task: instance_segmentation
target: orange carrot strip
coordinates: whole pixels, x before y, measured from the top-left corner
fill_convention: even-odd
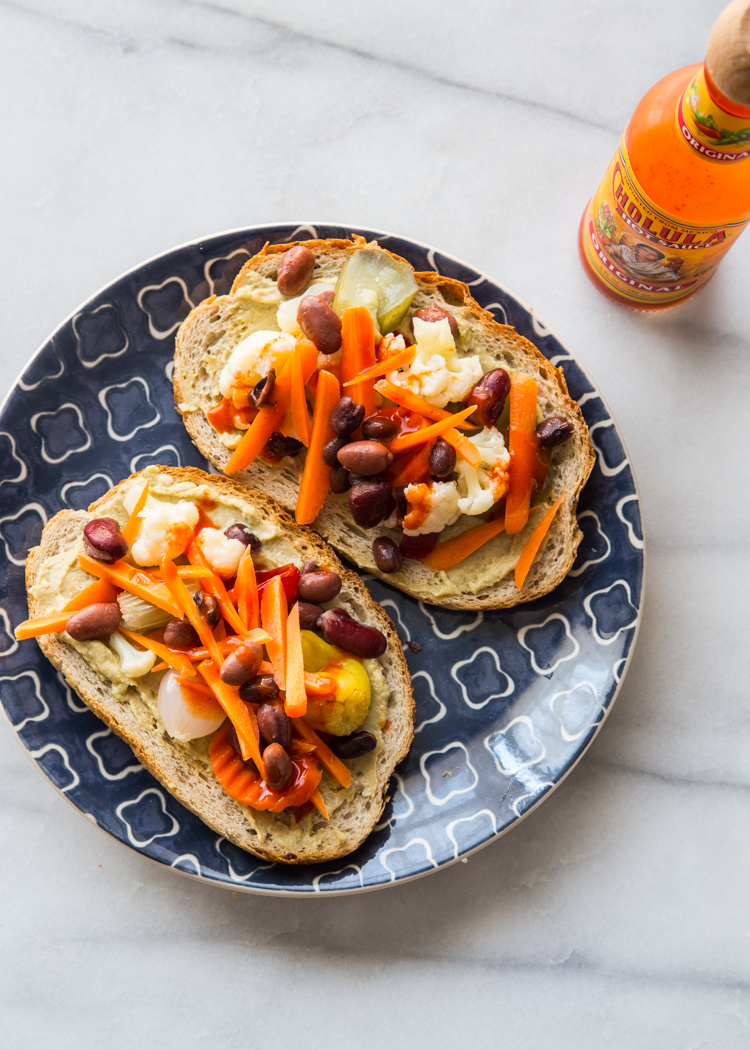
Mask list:
[[[472,528],[450,539],[438,544],[430,554],[424,560],[425,565],[434,571],[445,571],[457,565],[495,536],[504,531],[505,526],[504,519],[500,518]]]
[[[305,687],[303,655],[299,619],[299,609],[296,603],[289,612],[286,628],[286,670],[285,713],[290,717],[301,717],[307,712],[307,696]]]
[[[374,323],[370,312],[364,307],[353,307],[344,311],[342,318],[341,377],[350,387],[350,396],[357,402],[365,406],[365,416],[372,414],[375,409],[375,397],[373,380],[364,374],[376,366],[374,339]]]
[[[66,612],[60,612],[32,618],[20,623],[15,630],[15,636],[18,641],[50,633],[57,633],[65,630],[70,613]]]
[[[284,690],[286,686],[286,632],[288,612],[287,599],[279,576],[272,578],[264,590],[261,600],[261,615],[262,625],[270,637],[265,646],[273,666],[273,673],[280,690]]]
[[[206,684],[200,683],[194,678],[190,679],[178,674],[179,675],[175,675],[175,679],[179,684],[191,689],[200,694],[215,699],[213,691]]]
[[[295,515],[299,524],[309,524],[314,521],[324,502],[328,491],[331,468],[323,462],[323,447],[334,435],[329,422],[332,410],[339,399],[340,392],[339,383],[331,373],[324,370],[320,372],[313,416],[312,432],[299,489]]]
[[[207,570],[208,574],[202,581],[207,590],[219,603],[223,616],[236,632],[242,635],[246,634],[246,627],[236,610],[229,597],[223,582],[217,573],[212,570],[199,544],[194,539],[188,548],[188,557],[191,563],[197,563]]]
[[[152,673],[156,673],[167,670],[168,666],[169,666],[164,660],[159,663],[154,665],[154,666],[151,670]]]
[[[545,536],[551,525],[555,515],[566,494],[564,491],[545,514],[531,534],[525,544],[515,569],[515,582],[517,589],[521,589],[531,567],[534,558]]]
[[[474,406],[470,406],[454,414],[413,432],[394,437],[388,444],[389,450],[395,455],[410,448],[421,444],[425,441],[435,439],[443,434],[448,430],[457,426],[475,410]]]
[[[516,534],[522,530],[528,521],[532,482],[536,466],[536,452],[538,445],[536,434],[537,383],[532,377],[518,373],[512,377],[509,396],[510,400],[509,449],[510,454],[509,485],[506,497],[506,529],[509,534]]]
[[[126,523],[121,532],[121,534],[130,547],[140,528],[140,521],[139,516],[145,505],[149,492],[149,483],[146,482]]]
[[[198,669],[217,700],[228,716],[235,728],[244,760],[253,759],[261,775],[265,779],[266,773],[260,750],[258,729],[253,710],[242,701],[236,689],[220,680],[218,668],[208,660],[198,665]]]
[[[185,579],[204,579],[209,578],[213,570],[204,568],[200,566],[190,565],[179,565],[175,567],[180,578]],[[156,577],[160,577],[160,570],[154,569],[150,569],[150,573]]]
[[[274,406],[262,406],[224,469],[226,474],[230,474],[245,468],[257,457],[274,431],[283,424],[291,400],[292,372],[293,362],[296,356],[300,356],[304,383],[308,381],[317,363],[317,350],[309,340],[301,338],[280,371],[273,388]]]
[[[410,484],[424,481],[430,474],[430,459],[433,443],[428,441],[421,445],[413,452],[398,463],[398,468],[392,479],[393,488],[405,487]]]
[[[353,385],[359,381],[374,379],[412,363],[416,355],[416,345],[412,345],[388,358],[361,372],[357,379],[351,379],[342,384],[343,388]]]
[[[290,403],[292,420],[293,425],[299,439],[305,446],[309,446],[310,440],[310,424],[300,357],[294,353],[292,364],[291,389]]]
[[[251,629],[259,627],[260,621],[259,603],[255,571],[251,550],[248,546],[240,562],[234,590],[236,598],[238,613],[246,628]]]
[[[169,648],[162,643],[121,626],[117,629],[124,635],[145,648],[149,649],[170,666],[184,676],[194,676],[195,672],[191,662],[187,656]]]
[[[461,434],[454,427],[444,432],[443,437],[455,450],[475,468],[479,467],[482,461],[482,456],[476,445],[469,441],[467,437]]]
[[[114,602],[120,589],[112,584],[105,580],[97,580],[82,591],[66,605],[62,611],[69,613],[79,610],[91,604],[104,602],[109,603]]]
[[[329,819],[329,815],[319,788],[316,788],[309,797],[309,801],[314,805],[325,819]]]
[[[77,560],[81,569],[139,597],[178,618],[182,615],[180,608],[167,587],[145,570],[132,566],[121,560],[106,565],[82,553]]]
[[[205,619],[199,615],[197,608],[183,581],[177,574],[175,565],[168,555],[164,555],[161,562],[162,573],[166,586],[171,594],[178,609],[177,616],[186,616],[196,631],[203,645],[219,668],[223,662],[223,656],[219,645]]]
[[[293,725],[300,736],[309,743],[315,744],[317,753],[322,763],[331,774],[343,787],[348,788],[351,783],[351,772],[321,739],[309,725],[302,718],[293,718]]]
[[[403,387],[397,386],[386,380],[381,380],[375,384],[374,389],[385,397],[401,407],[417,412],[430,419],[437,421],[448,418],[451,414],[447,411],[437,407]],[[475,425],[465,421],[459,425],[463,429],[478,429]]]

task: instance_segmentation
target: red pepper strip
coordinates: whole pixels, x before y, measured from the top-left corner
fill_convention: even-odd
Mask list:
[[[217,700],[228,716],[235,728],[244,760],[252,759],[265,780],[266,770],[261,756],[257,726],[253,709],[244,703],[234,687],[228,685],[220,679],[218,668],[208,659],[199,665],[198,669]]]
[[[333,777],[346,789],[351,785],[351,772],[321,739],[309,725],[302,718],[292,718],[293,725],[298,734],[309,743],[314,743],[320,760]]]
[[[188,547],[188,558],[191,563],[200,565],[210,573],[202,581],[208,591],[217,601],[221,607],[222,615],[237,633],[243,635],[247,634],[247,629],[228,596],[226,588],[218,574],[211,567],[206,559],[198,542],[194,539]]]
[[[280,577],[276,576],[270,582],[261,599],[261,617],[263,629],[267,631],[270,637],[266,644],[266,648],[274,669],[273,673],[280,690],[286,689],[286,628],[288,612],[287,601]]]
[[[152,651],[170,666],[181,674],[187,676],[195,676],[195,671],[189,658],[184,654],[171,649],[160,642],[126,628],[121,625],[118,629],[122,634],[131,639],[137,644]]]
[[[178,605],[165,585],[143,569],[136,568],[121,560],[106,565],[82,553],[77,560],[81,569],[110,583],[166,611],[173,617],[179,618],[182,614]]]
[[[516,567],[514,576],[516,586],[520,591],[522,587],[530,569],[534,558],[545,536],[551,525],[555,515],[566,494],[564,491],[547,511],[526,542]]]
[[[536,468],[536,454],[538,443],[536,433],[537,383],[532,377],[518,373],[511,378],[510,401],[509,449],[510,454],[509,485],[506,495],[506,508],[505,521],[508,534],[517,534],[523,529],[528,520],[533,479]]]
[[[287,598],[287,602],[290,607],[297,598],[297,587],[300,575],[300,571],[294,564],[290,563],[272,570],[261,571],[256,573],[256,581],[259,599],[261,599],[269,581],[278,575],[281,579],[282,583]]]
[[[218,667],[223,663],[223,657],[219,645],[205,619],[199,615],[197,608],[190,593],[177,573],[175,565],[168,555],[164,555],[161,562],[162,574],[166,585],[173,597],[178,609],[177,616],[186,616],[197,633],[203,644]]]
[[[246,628],[252,629],[260,626],[259,598],[254,564],[252,558],[252,551],[248,545],[240,563],[234,589],[239,615]]]
[[[126,523],[121,532],[121,534],[130,547],[139,530],[140,526],[139,516],[145,505],[149,492],[149,483],[146,482]]]

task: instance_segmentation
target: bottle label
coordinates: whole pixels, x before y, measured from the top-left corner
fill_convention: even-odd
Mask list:
[[[684,94],[680,98],[677,108],[677,122],[680,133],[687,145],[706,159],[723,163],[739,161],[750,156],[750,118],[731,114],[725,110],[711,97],[706,81],[705,71],[703,66],[690,82]]]
[[[674,303],[691,295],[708,280],[717,264],[748,223],[748,219],[721,227],[688,225],[660,210],[644,193],[634,175],[625,146],[622,140],[603,180],[584,213],[582,232],[582,246],[588,261],[605,284],[633,303]]]

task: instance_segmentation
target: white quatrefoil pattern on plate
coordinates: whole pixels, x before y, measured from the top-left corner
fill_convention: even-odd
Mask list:
[[[9,724],[41,771],[87,818],[134,850],[192,877],[249,892],[314,895],[354,893],[421,876],[453,862],[509,830],[553,789],[582,755],[611,707],[633,649],[642,598],[644,545],[636,483],[620,434],[601,396],[572,353],[542,320],[503,286],[436,249],[376,231],[327,225],[280,224],[239,230],[187,245],[154,259],[109,285],[60,326],[29,364],[0,413],[0,696]],[[211,294],[226,294],[242,264],[265,244],[320,237],[347,237],[356,232],[407,258],[419,270],[431,269],[467,283],[480,304],[533,342],[563,374],[589,425],[596,450],[596,465],[579,503],[579,519],[583,537],[572,572],[552,595],[512,610],[476,614],[447,611],[415,602],[381,581],[366,578],[369,587],[396,624],[401,640],[421,643],[421,652],[406,651],[416,695],[416,741],[391,781],[388,803],[373,833],[355,853],[339,861],[305,868],[265,863],[220,838],[167,793],[135,759],[130,749],[92,714],[45,659],[34,641],[15,642],[11,629],[27,616],[23,575],[28,549],[38,542],[44,523],[61,508],[84,509],[124,476],[151,464],[207,466],[188,438],[172,402],[171,367],[175,331],[194,304]]]

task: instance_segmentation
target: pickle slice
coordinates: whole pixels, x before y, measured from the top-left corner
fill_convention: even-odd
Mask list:
[[[352,254],[345,264],[337,280],[332,307],[339,316],[349,307],[364,306],[371,312],[382,335],[395,329],[404,318],[417,290],[417,284],[412,269],[407,263],[393,258],[380,248],[364,248]]]

